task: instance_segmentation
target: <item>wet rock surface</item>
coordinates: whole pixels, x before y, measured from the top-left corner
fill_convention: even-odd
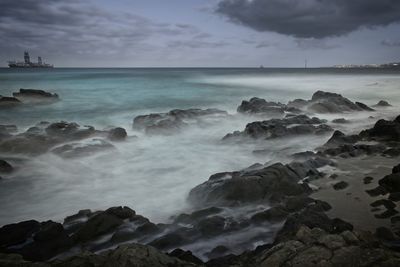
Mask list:
[[[155,113],[147,115],[141,115],[134,118],[133,123],[133,129],[144,130],[148,134],[155,134],[170,135],[175,134],[185,127],[190,124],[197,123],[201,123],[202,118],[206,117],[215,116],[226,116],[228,112],[217,109],[188,109],[184,110],[180,109],[176,109],[170,111],[166,113]]]
[[[45,90],[35,89],[25,89],[21,88],[18,92],[14,92],[13,95],[14,97],[23,102],[50,102],[57,101],[59,100],[59,96],[57,94],[44,91]]]
[[[66,157],[71,157],[75,154],[79,155],[102,150],[113,146],[102,139],[108,138],[114,141],[123,141],[126,137],[126,131],[122,128],[114,128],[108,131],[100,131],[91,126],[81,126],[73,122],[66,122],[62,121],[53,123],[45,122],[41,122],[30,128],[25,132],[13,134],[9,134],[0,139],[0,152],[10,154],[26,154],[35,155],[44,153],[54,148],[54,153],[62,155],[66,155]],[[92,144],[85,142],[92,137]],[[56,146],[56,145],[65,144],[59,147]]]
[[[272,119],[264,121],[258,121],[247,124],[244,131],[240,132],[239,131],[232,133],[226,135],[222,140],[239,140],[244,138],[261,139],[270,139],[301,135],[310,134],[325,134],[334,130],[331,127],[323,123],[326,122],[315,117],[311,118],[305,115],[298,115],[282,119]]]

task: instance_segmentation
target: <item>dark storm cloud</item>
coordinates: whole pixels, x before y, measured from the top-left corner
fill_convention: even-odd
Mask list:
[[[53,56],[59,59],[67,54],[71,59],[74,55],[97,59],[99,55],[112,58],[129,56],[131,54],[137,55],[154,50],[161,46],[160,40],[171,38],[186,39],[201,37],[208,38],[206,33],[189,24],[177,24],[159,23],[135,14],[120,12],[116,14],[94,5],[87,1],[75,0],[64,1],[58,0],[0,0],[0,35],[2,39],[0,43],[0,51],[6,51],[10,55],[19,55],[26,49],[35,54],[44,52],[47,57]],[[154,42],[154,38],[160,41]]]
[[[225,15],[232,21],[246,26],[258,31],[270,31],[293,36],[300,38],[321,38],[333,36],[340,36],[356,30],[362,27],[369,27],[384,26],[400,21],[400,0],[221,0],[216,7],[216,12]]]

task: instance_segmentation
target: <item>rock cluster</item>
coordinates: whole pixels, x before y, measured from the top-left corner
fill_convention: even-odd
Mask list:
[[[87,155],[97,151],[108,149],[114,146],[103,139],[107,138],[113,141],[118,140],[124,140],[126,137],[126,131],[122,128],[113,128],[107,131],[100,131],[91,126],[82,127],[76,123],[72,123],[62,121],[53,123],[45,122],[41,122],[22,133],[12,134],[8,131],[0,135],[0,152],[11,154],[29,154],[34,155],[43,153],[51,150],[55,153],[62,156],[71,157]]]

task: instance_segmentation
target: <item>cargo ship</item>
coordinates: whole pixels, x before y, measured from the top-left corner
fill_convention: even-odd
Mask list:
[[[42,61],[42,59],[39,55],[38,60],[38,62],[31,62],[29,53],[26,50],[24,53],[24,61],[8,61],[8,66],[11,68],[53,68],[54,66],[50,64],[48,64]]]

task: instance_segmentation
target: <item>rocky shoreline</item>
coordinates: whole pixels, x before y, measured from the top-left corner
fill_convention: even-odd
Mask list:
[[[297,99],[286,104],[255,98],[242,102],[237,111],[244,116],[254,116],[261,119],[246,125],[244,130],[230,133],[220,139],[223,144],[283,139],[306,135],[331,136],[325,144],[310,151],[305,151],[291,155],[292,162],[256,164],[242,170],[228,171],[211,175],[208,180],[192,189],[187,199],[192,208],[188,213],[177,214],[167,223],[155,223],[128,207],[113,207],[103,211],[82,210],[64,219],[63,223],[51,221],[40,222],[33,220],[7,225],[0,228],[0,266],[370,266],[398,266],[400,262],[400,218],[396,205],[400,198],[400,116],[378,120],[373,126],[358,133],[347,135],[335,128],[335,124],[352,123],[338,118],[331,123],[315,116],[319,114],[345,114],[355,112],[373,112],[390,104],[381,100],[373,109],[360,102],[353,102],[339,94],[317,91],[310,100]],[[136,137],[129,136],[121,126],[97,131],[92,125],[82,127],[72,122],[41,122],[21,133],[14,125],[0,125],[0,151],[2,155],[12,156],[50,153],[65,159],[78,158],[114,149],[113,143]],[[133,128],[148,135],[174,135],[193,125],[207,126],[207,118],[220,117],[228,119],[231,115],[219,109],[188,109],[137,116],[133,121]],[[358,222],[356,216],[343,212],[346,200],[343,195],[370,208],[367,215],[376,219],[369,227]],[[0,161],[0,174],[5,176],[13,172],[12,162],[5,159]],[[391,165],[392,169],[374,173],[374,168]],[[364,168],[358,172],[350,167],[357,166]],[[362,164],[376,161],[376,165]],[[353,213],[365,213],[355,209]]]

